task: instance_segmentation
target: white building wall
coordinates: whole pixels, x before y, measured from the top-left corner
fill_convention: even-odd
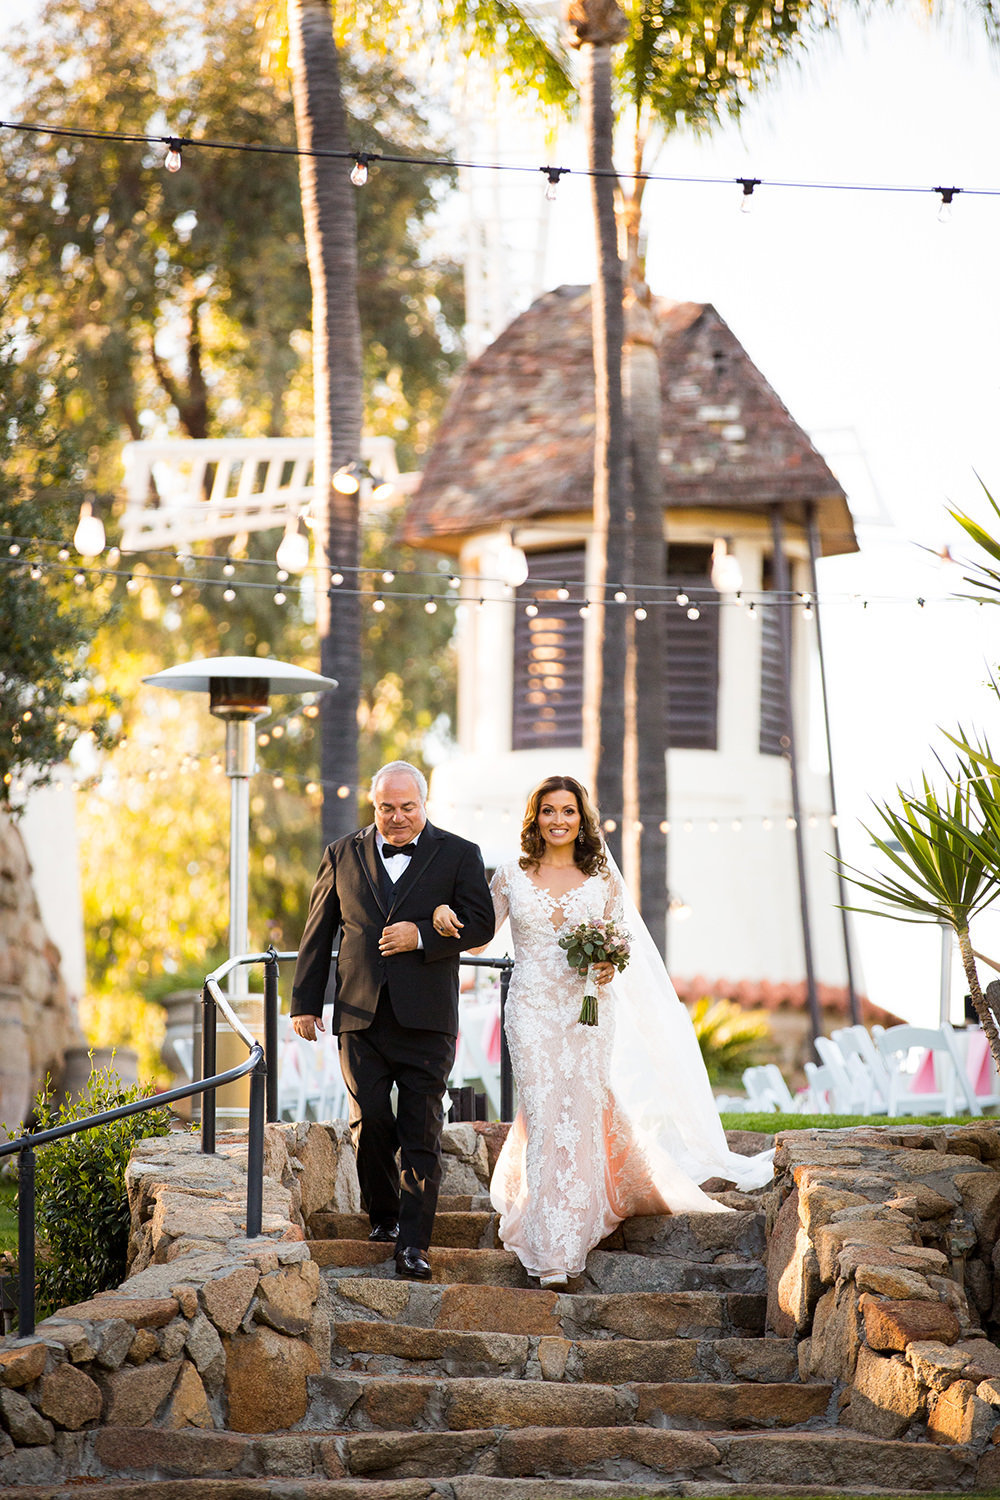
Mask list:
[[[670,971],[685,979],[799,983],[804,968],[794,831],[788,825],[792,807],[789,767],[784,757],[759,754],[760,626],[746,609],[728,603],[721,610],[718,751],[672,750],[668,759],[670,818],[668,885],[675,903],[668,938]],[[483,580],[466,582],[466,612],[459,626],[459,751],[433,772],[429,810],[432,820],[476,840],[489,867],[517,853],[523,811],[529,790],[548,774],[570,774],[588,784],[591,772],[584,748],[511,751],[514,606],[508,589],[485,581],[495,569],[496,548],[508,539],[495,537],[466,544],[460,570]],[[815,672],[812,626],[797,610],[794,617],[793,678],[800,785],[815,966],[818,982],[840,986],[847,982],[831,846],[828,776],[809,767],[826,764],[822,746],[810,747],[810,694]],[[732,539],[748,595],[759,590],[770,530],[751,523],[747,535]],[[589,534],[582,525],[576,538],[565,530],[518,532],[517,542],[525,546],[566,545]],[[809,588],[804,550],[791,547],[795,589]],[[675,540],[706,540],[703,529],[697,537],[685,526]],[[478,597],[492,597],[505,600],[477,609]]]

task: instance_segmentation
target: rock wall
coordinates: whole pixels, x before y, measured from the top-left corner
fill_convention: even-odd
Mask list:
[[[74,1008],[60,973],[60,953],[45,932],[31,880],[31,868],[22,837],[10,819],[0,814],[0,1122],[15,1128],[24,1119],[32,1098],[48,1073],[60,1078],[66,1051],[86,1045]]]
[[[1000,1441],[1000,1348],[994,1343],[1000,1311],[994,1291],[1000,1211],[1000,1124],[977,1122],[970,1125],[786,1132],[776,1138],[776,1179],[768,1214],[768,1329],[778,1336],[798,1336],[801,1377],[835,1382],[840,1388],[840,1421],[846,1426],[884,1438],[925,1435],[933,1441],[969,1444],[981,1452]],[[1000,1448],[996,1448],[997,1480],[1000,1484]]]
[[[306,1412],[308,1376],[330,1369],[330,1320],[324,1308],[318,1267],[310,1257],[304,1226],[315,1213],[360,1211],[360,1197],[354,1155],[345,1123],[267,1125],[262,1236],[245,1238],[246,1143],[241,1137],[221,1137],[216,1155],[202,1155],[197,1135],[177,1133],[141,1141],[126,1171],[131,1217],[128,1277],[122,1286],[40,1321],[33,1337],[0,1339],[0,1486],[52,1481],[79,1470],[87,1446],[106,1453],[115,1447],[115,1428],[142,1426],[264,1433],[291,1428]],[[446,1126],[444,1138],[445,1191],[484,1195],[498,1144],[495,1126]]]

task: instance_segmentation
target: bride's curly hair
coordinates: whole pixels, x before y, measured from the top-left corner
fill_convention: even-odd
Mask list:
[[[575,864],[587,876],[606,873],[607,867],[603,840],[599,832],[598,816],[585,788],[574,778],[569,776],[549,776],[539,783],[529,795],[521,833],[521,845],[523,852],[519,862],[521,869],[538,868],[545,848],[545,842],[538,825],[538,811],[544,799],[552,793],[560,790],[570,792],[575,796],[581,819],[580,831],[573,847]]]

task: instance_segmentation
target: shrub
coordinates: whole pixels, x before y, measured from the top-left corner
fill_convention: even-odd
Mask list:
[[[121,1284],[126,1274],[130,1216],[124,1174],[134,1143],[143,1138],[167,1134],[171,1112],[164,1106],[66,1137],[38,1148],[36,1159],[36,1233],[41,1243],[35,1271],[39,1304],[49,1311],[81,1301]],[[35,1100],[37,1130],[48,1129],[148,1097],[149,1090],[138,1084],[125,1086],[111,1066],[92,1071],[86,1088],[79,1100],[56,1107],[49,1082]]]
[[[759,1012],[746,1011],[730,1000],[704,997],[691,1006],[691,1017],[710,1081],[714,1085],[738,1084],[745,1068],[757,1062],[761,1042],[770,1035],[766,1015]]]

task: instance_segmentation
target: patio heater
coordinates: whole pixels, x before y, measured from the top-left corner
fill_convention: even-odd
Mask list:
[[[229,958],[249,951],[248,881],[249,873],[249,781],[256,768],[256,723],[270,713],[269,699],[273,695],[314,693],[336,689],[337,681],[295,665],[268,658],[235,656],[204,659],[179,664],[143,679],[145,683],[174,690],[208,693],[210,713],[226,722],[226,771],[230,786]],[[245,1078],[218,1091],[217,1118],[220,1130],[246,1127],[248,1112],[249,1084]],[[262,1028],[261,997],[250,997],[246,967],[234,968],[229,977],[229,997],[238,1016],[256,1035]],[[219,1062],[221,1069],[242,1060],[242,1043],[230,1060],[223,1060],[223,1046],[235,1046],[237,1040],[220,1017]]]

